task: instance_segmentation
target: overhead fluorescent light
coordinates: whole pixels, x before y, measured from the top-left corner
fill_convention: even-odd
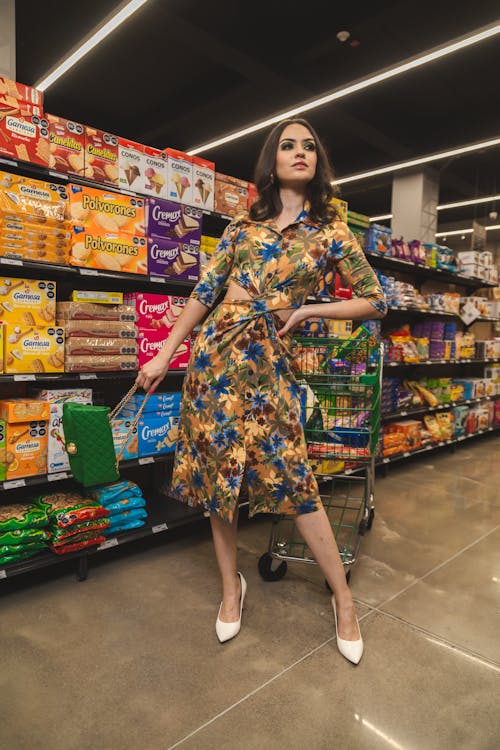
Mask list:
[[[500,138],[498,137],[493,139],[430,155],[376,169],[335,180],[334,184],[338,185],[369,178],[370,177],[424,164],[457,155],[473,152],[478,150],[485,149],[500,145]]]
[[[471,234],[474,230],[471,228],[464,229],[452,230],[447,232],[443,231],[443,232],[436,233],[436,237],[448,236],[464,234]],[[500,224],[495,225],[490,225],[485,227],[485,231],[500,230]]]
[[[187,153],[193,155],[209,150],[251,134],[281,121],[315,109],[359,91],[369,88],[388,79],[393,78],[475,44],[479,43],[500,33],[500,23],[496,23],[494,26],[483,28],[423,54],[410,59],[400,64],[358,81],[343,88],[335,90],[321,97],[295,107],[279,114],[235,132],[191,149]]]
[[[371,217],[369,218],[370,222],[375,222],[392,219],[393,214],[387,214],[383,215]]]
[[[438,205],[436,210],[444,210],[483,203],[498,200],[500,200],[500,195],[494,195],[490,196],[468,200],[445,204]]]
[[[96,31],[83,41],[49,73],[43,78],[37,82],[35,87],[43,92],[63,75],[93,49],[103,40],[142,6],[148,1],[146,0],[132,0],[122,5],[120,10],[116,12]]]

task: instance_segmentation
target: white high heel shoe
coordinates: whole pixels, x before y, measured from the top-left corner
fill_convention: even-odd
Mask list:
[[[334,595],[332,598],[332,604],[334,612],[337,644],[340,652],[345,658],[355,664],[358,664],[363,654],[363,641],[361,637],[357,640],[353,641],[339,638],[338,633],[337,615]],[[360,635],[361,636],[358,622],[356,617],[356,621]]]
[[[222,607],[222,601],[221,603],[216,623],[216,633],[219,640],[222,643],[235,637],[239,632],[241,628],[241,623],[242,613],[247,586],[246,582],[242,574],[238,571],[238,575],[240,578],[241,586],[240,609],[240,615],[238,621],[228,623],[220,620],[220,614]]]

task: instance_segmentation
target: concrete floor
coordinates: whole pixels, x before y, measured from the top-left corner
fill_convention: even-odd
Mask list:
[[[431,455],[418,462],[393,467],[388,477],[377,479],[375,524],[363,543],[351,580],[365,643],[365,654],[358,668],[351,665],[337,652],[329,599],[319,568],[293,563],[280,583],[264,583],[257,572],[257,559],[267,547],[270,523],[266,517],[240,524],[240,567],[249,582],[242,632],[233,642],[220,646],[213,631],[219,600],[219,585],[207,526],[173,541],[155,539],[155,546],[130,548],[128,554],[101,556],[100,564],[91,566],[89,580],[80,584],[65,569],[2,589],[0,628],[0,747],[15,750],[172,750],[213,750],[279,748],[290,750],[491,750],[500,748],[500,440],[491,437],[463,446],[454,454]]]

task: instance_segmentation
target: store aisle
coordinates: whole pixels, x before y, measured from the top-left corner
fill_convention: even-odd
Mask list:
[[[89,581],[78,585],[70,575],[3,592],[0,623],[1,745],[18,749],[83,750],[127,750],[140,747],[149,750],[213,750],[277,748],[323,750],[374,750],[390,748],[409,750],[491,750],[499,745],[498,689],[500,670],[500,493],[499,438],[487,437],[461,448],[454,454],[429,455],[425,460],[392,468],[390,475],[377,481],[376,519],[371,533],[363,539],[362,554],[351,580],[366,644],[363,662],[355,668],[340,656],[333,641],[333,617],[323,579],[317,567],[290,565],[287,576],[276,585],[261,581],[256,562],[267,546],[270,520],[243,521],[240,533],[240,566],[249,581],[247,604],[241,636],[221,647],[213,633],[220,591],[207,527],[194,536],[111,560],[90,570]]]

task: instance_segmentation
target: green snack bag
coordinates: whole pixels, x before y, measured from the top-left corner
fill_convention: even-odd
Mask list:
[[[32,528],[42,528],[48,525],[49,521],[46,510],[32,503],[28,504],[20,503],[9,505],[0,505],[0,533],[17,529]]]
[[[23,544],[26,542],[45,542],[49,537],[48,533],[43,529],[38,529],[26,528],[24,529],[16,529],[0,533],[0,546],[7,545],[16,545]]]

